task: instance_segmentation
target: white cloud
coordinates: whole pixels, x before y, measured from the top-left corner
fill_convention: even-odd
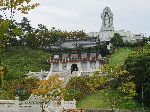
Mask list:
[[[146,33],[150,34],[150,29],[149,31],[150,26],[149,22],[150,18],[150,10],[149,3],[150,5],[150,0],[33,0],[40,3],[40,6],[34,10],[30,12],[28,16],[31,21],[32,25],[36,26],[38,24],[44,24],[50,28],[50,27],[54,26],[63,30],[86,30],[87,32],[92,31],[99,31],[101,27],[101,21],[100,14],[102,13],[103,9],[105,6],[109,6],[112,10],[114,14],[114,25],[116,30],[121,29],[130,30],[131,32],[140,33]],[[22,18],[20,17],[22,16],[18,17],[16,18]]]

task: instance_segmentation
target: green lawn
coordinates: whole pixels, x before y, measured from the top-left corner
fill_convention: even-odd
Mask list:
[[[92,95],[90,95],[83,99],[79,101],[77,101],[77,108],[94,109],[95,108],[106,108],[107,107],[107,103],[105,102],[103,98],[103,94],[100,93],[102,92],[97,92],[99,93],[96,93]]]
[[[7,49],[6,50],[3,55],[2,62],[3,66],[6,68],[6,72],[7,71],[5,75],[4,74],[5,79],[10,79],[10,80],[14,78],[19,78],[23,76],[29,72],[29,71],[38,72],[36,71],[41,71],[41,69],[44,70],[48,71],[50,69],[50,65],[47,62],[48,58],[49,60],[50,55],[51,54],[44,51],[35,49],[33,49],[25,47],[12,47]]]
[[[77,101],[77,108],[84,109],[82,108],[87,109],[110,109],[110,103],[106,96],[105,95],[103,90],[99,91],[98,92],[93,94],[94,95],[90,95],[83,99],[79,101]],[[140,108],[141,106],[137,103],[133,101],[126,101],[122,98],[120,94],[116,92],[114,92],[115,97],[118,98],[119,98],[119,99],[116,104],[117,104],[117,108],[116,106],[117,109],[121,109],[125,110],[124,109],[128,110],[132,109],[133,110],[138,110],[142,109]]]
[[[111,56],[109,60],[109,64],[114,65],[123,65],[125,61],[125,60],[129,55],[130,54],[134,52],[132,48],[121,48],[117,50],[117,52],[112,55]]]

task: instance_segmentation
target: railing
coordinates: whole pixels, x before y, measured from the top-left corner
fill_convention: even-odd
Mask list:
[[[60,59],[49,59],[48,62],[50,63],[54,63],[65,62],[63,63],[68,62],[72,62],[85,61],[92,61],[101,60],[103,58],[100,56],[96,57],[85,58],[81,58],[73,59],[75,58],[70,59],[72,58]]]

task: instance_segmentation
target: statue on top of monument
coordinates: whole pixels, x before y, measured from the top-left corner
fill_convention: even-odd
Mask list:
[[[105,26],[108,27],[109,27],[110,21],[109,15],[107,13],[105,16]]]
[[[110,8],[109,7],[105,7],[102,14],[101,13],[102,23],[101,31],[113,31],[114,30],[113,23],[113,14]]]

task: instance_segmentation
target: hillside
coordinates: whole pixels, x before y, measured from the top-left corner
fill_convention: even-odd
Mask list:
[[[93,109],[110,109],[110,103],[103,92],[103,90],[102,90],[100,91],[99,91],[91,95],[90,95],[83,99],[79,101],[77,101],[77,108]],[[115,97],[121,98],[120,99],[120,100],[116,102],[117,106],[117,109],[125,109],[130,110],[130,109],[134,110],[138,110],[140,109],[140,105],[137,103],[133,101],[128,102],[122,98],[120,94],[118,93],[114,95],[116,96]],[[129,103],[128,104],[128,105],[125,104]]]
[[[11,79],[23,77],[24,75],[30,71],[35,71],[33,72],[40,71],[41,69],[44,70],[48,70],[50,69],[50,65],[47,62],[48,58],[49,60],[50,54],[50,53],[40,50],[34,49],[23,47],[12,47],[8,49],[7,48],[3,55],[2,63],[5,68],[6,68],[7,72],[4,77],[8,80]]]
[[[134,52],[133,49],[134,48],[121,48],[119,49],[118,49],[116,53],[112,54],[110,58],[109,59],[109,64],[114,65],[123,65],[125,61],[125,60],[130,54]]]
[[[97,108],[103,109],[110,108],[109,106],[110,106],[108,101],[107,101],[103,92],[104,91],[99,91],[95,93],[91,95],[90,95],[83,99],[78,101],[77,103],[77,107],[80,108],[91,108],[96,109],[94,108],[98,109]],[[133,49],[129,48],[121,48],[119,49],[118,49],[116,53],[112,54],[109,59],[109,64],[112,65],[123,65],[125,60],[130,54],[134,52]],[[129,102],[127,102],[123,99],[121,99],[121,97],[120,98],[121,102],[116,103],[118,104],[117,107],[119,109],[130,109],[128,110],[133,109],[133,110],[136,109],[140,109],[141,106],[137,103],[133,101]],[[119,93],[116,93],[115,97],[120,96],[121,96]],[[125,105],[125,103],[129,104],[128,103],[131,105]]]

